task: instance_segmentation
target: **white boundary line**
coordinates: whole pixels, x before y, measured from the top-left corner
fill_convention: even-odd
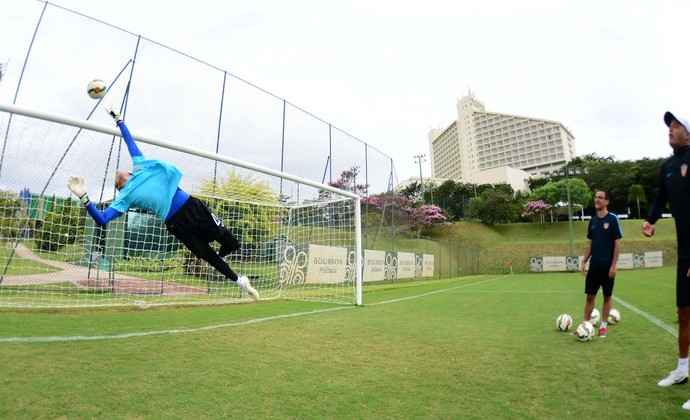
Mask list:
[[[355,306],[346,306],[340,307],[332,308],[274,316],[263,318],[258,318],[240,322],[228,323],[193,328],[164,330],[156,331],[137,332],[109,335],[79,336],[58,336],[36,337],[14,337],[0,338],[0,343],[28,343],[45,342],[88,341],[114,339],[121,339],[168,334],[188,333],[240,326],[268,321],[302,316],[355,308]]]
[[[0,338],[0,343],[33,343],[56,342],[87,341],[122,339],[159,335],[189,333],[225,328],[236,327],[257,323],[289,318],[304,316],[357,308],[357,306],[344,306],[339,307],[280,315],[262,318],[257,318],[239,322],[228,323],[192,328],[126,333],[111,335],[101,335],[87,336],[83,335],[73,336],[20,337],[10,337]],[[398,299],[391,300],[373,303],[364,306],[374,306],[399,302],[477,285],[505,278],[506,276],[489,279],[469,284]]]
[[[647,319],[654,324],[665,330],[677,338],[678,336],[677,328],[675,328],[667,324],[655,317],[641,310],[617,297],[613,295],[613,299],[618,302],[625,307],[635,313]]]
[[[427,296],[465,288],[490,282],[491,282],[508,277],[505,275],[500,277],[485,280],[465,285],[457,286],[451,288],[434,291],[418,295],[411,296],[403,298],[396,299],[378,302],[367,305],[368,306],[374,306],[392,303],[395,303]]]

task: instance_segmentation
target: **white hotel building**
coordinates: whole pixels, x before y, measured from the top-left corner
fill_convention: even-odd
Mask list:
[[[432,129],[429,133],[431,179],[452,179],[458,182],[473,184],[483,184],[510,183],[515,190],[527,190],[527,179],[541,177],[546,173],[560,168],[575,157],[574,136],[562,123],[555,121],[486,111],[485,105],[471,94],[459,100],[457,105],[458,119],[444,129]]]

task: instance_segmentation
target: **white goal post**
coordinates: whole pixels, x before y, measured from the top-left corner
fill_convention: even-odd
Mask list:
[[[90,200],[103,209],[115,198],[114,174],[118,167],[131,171],[132,163],[116,127],[0,102],[0,127],[3,135],[0,153],[0,307],[45,307],[146,306],[232,303],[249,299],[232,283],[203,261],[199,260],[173,237],[155,215],[134,208],[101,228],[96,225],[65,185],[70,175],[79,175],[86,179]],[[133,136],[146,156],[171,162],[183,172],[181,188],[204,202],[240,240],[242,248],[225,259],[236,273],[248,276],[263,299],[291,299],[362,305],[362,254],[360,197],[356,194],[293,175],[183,144],[145,135],[132,123]]]

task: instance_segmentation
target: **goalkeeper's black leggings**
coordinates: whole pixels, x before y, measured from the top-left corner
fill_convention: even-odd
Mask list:
[[[221,257],[221,256],[212,249],[210,245],[207,244],[205,248],[196,252],[192,251],[196,256],[206,261],[222,274],[233,281],[237,281],[238,277],[237,275]],[[224,246],[221,241],[221,251]],[[227,234],[232,236],[228,231]]]
[[[209,263],[226,277],[237,282],[238,276],[222,258],[232,252],[240,249],[240,243],[227,229],[223,223],[199,200],[191,196],[173,216],[165,222],[168,231],[184,244],[193,254]],[[217,254],[208,243],[215,240],[221,244],[220,250]]]

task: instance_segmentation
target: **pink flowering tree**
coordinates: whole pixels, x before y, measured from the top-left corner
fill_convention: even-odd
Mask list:
[[[411,201],[407,197],[396,194],[380,194],[367,197],[364,197],[360,200],[363,205],[369,205],[370,209],[374,209],[378,211],[382,211],[386,208],[392,208],[398,211],[408,209],[411,205]]]
[[[334,181],[329,182],[328,185],[342,190],[347,191],[353,192],[361,196],[366,196],[368,189],[369,185],[365,184],[357,183],[356,181],[359,174],[359,166],[354,166],[350,168],[341,172],[340,174],[340,178]]]
[[[427,235],[437,229],[445,229],[450,227],[451,225],[450,221],[442,213],[441,208],[435,205],[423,205],[419,207],[412,207],[408,209],[410,230],[416,231],[420,234]]]
[[[538,200],[525,203],[521,216],[526,218],[531,217],[534,222],[544,222],[544,215],[550,210],[551,206],[542,200]]]
[[[407,225],[409,215],[408,210],[411,205],[410,200],[406,197],[396,194],[380,194],[367,197],[364,197],[360,200],[362,204],[362,213],[363,226],[367,227],[384,226]]]

